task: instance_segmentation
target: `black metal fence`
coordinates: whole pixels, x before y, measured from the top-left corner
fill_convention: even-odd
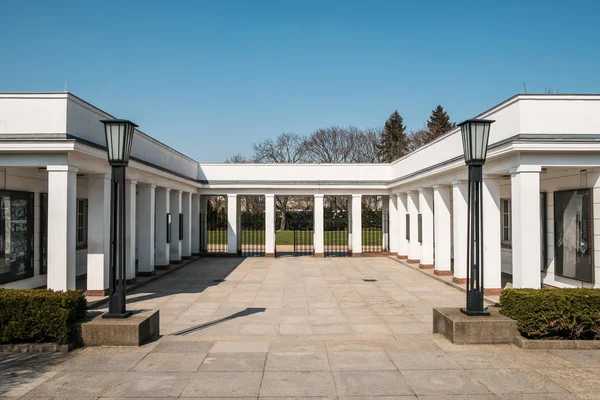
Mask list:
[[[207,212],[200,212],[200,253],[227,253],[228,249],[228,221],[226,211],[218,211],[209,209]]]
[[[346,210],[333,211],[329,209],[324,209],[324,254],[326,257],[337,256],[348,256],[348,242],[349,234],[348,230],[349,224],[349,216]]]
[[[241,229],[241,239],[238,251],[243,256],[265,256],[265,212],[242,212],[239,214],[239,218]]]
[[[362,253],[374,253],[389,252],[389,213],[381,210],[374,210],[366,208],[363,208],[362,213]]]
[[[280,222],[282,217],[285,217],[285,231],[278,231],[276,237],[276,242],[277,256],[312,256],[314,252],[314,218],[312,210],[304,210],[300,211],[287,211],[284,215],[278,212],[277,219],[277,226],[281,226]]]

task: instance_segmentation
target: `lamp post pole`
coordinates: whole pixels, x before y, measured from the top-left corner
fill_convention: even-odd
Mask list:
[[[106,136],[108,161],[111,166],[111,212],[110,219],[109,290],[109,309],[108,313],[103,314],[103,318],[128,318],[132,312],[126,310],[125,283],[126,279],[125,270],[125,237],[126,233],[125,226],[126,221],[125,208],[125,188],[126,168],[128,164],[134,132],[136,125],[129,121],[113,119],[115,120],[100,120],[104,123]]]
[[[491,314],[484,309],[484,288],[483,281],[484,277],[483,252],[483,212],[482,197],[483,167],[486,157],[490,126],[495,121],[474,119],[465,121],[458,125],[461,127],[465,161],[468,168],[468,207],[467,240],[468,245],[467,256],[467,280],[466,307],[460,310],[468,316],[486,316]]]

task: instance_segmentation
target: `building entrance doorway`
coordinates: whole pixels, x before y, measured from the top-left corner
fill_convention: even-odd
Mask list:
[[[324,209],[323,213],[324,221],[324,257],[347,256],[349,252],[349,240],[350,216],[348,210],[349,200],[349,196],[324,196]]]

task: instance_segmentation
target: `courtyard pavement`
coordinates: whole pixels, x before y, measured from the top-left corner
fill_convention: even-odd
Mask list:
[[[432,306],[463,306],[465,293],[388,258],[282,258],[212,259],[204,257],[128,295],[130,309],[160,309],[161,338],[137,348],[84,348],[65,354],[0,354],[0,398],[63,399],[187,398],[306,399],[540,399],[600,399],[600,351],[524,351],[512,345],[458,346],[431,332]]]

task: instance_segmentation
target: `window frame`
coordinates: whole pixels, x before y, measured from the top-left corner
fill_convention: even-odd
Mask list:
[[[77,198],[76,209],[76,250],[84,250],[88,248],[88,217],[89,203],[87,198]],[[83,237],[80,241],[80,232],[82,232]]]
[[[501,246],[504,248],[512,248],[512,203],[511,198],[501,198],[500,205],[501,203]],[[507,222],[507,225],[505,222],[505,217]],[[506,206],[506,205],[508,205],[508,211]]]

